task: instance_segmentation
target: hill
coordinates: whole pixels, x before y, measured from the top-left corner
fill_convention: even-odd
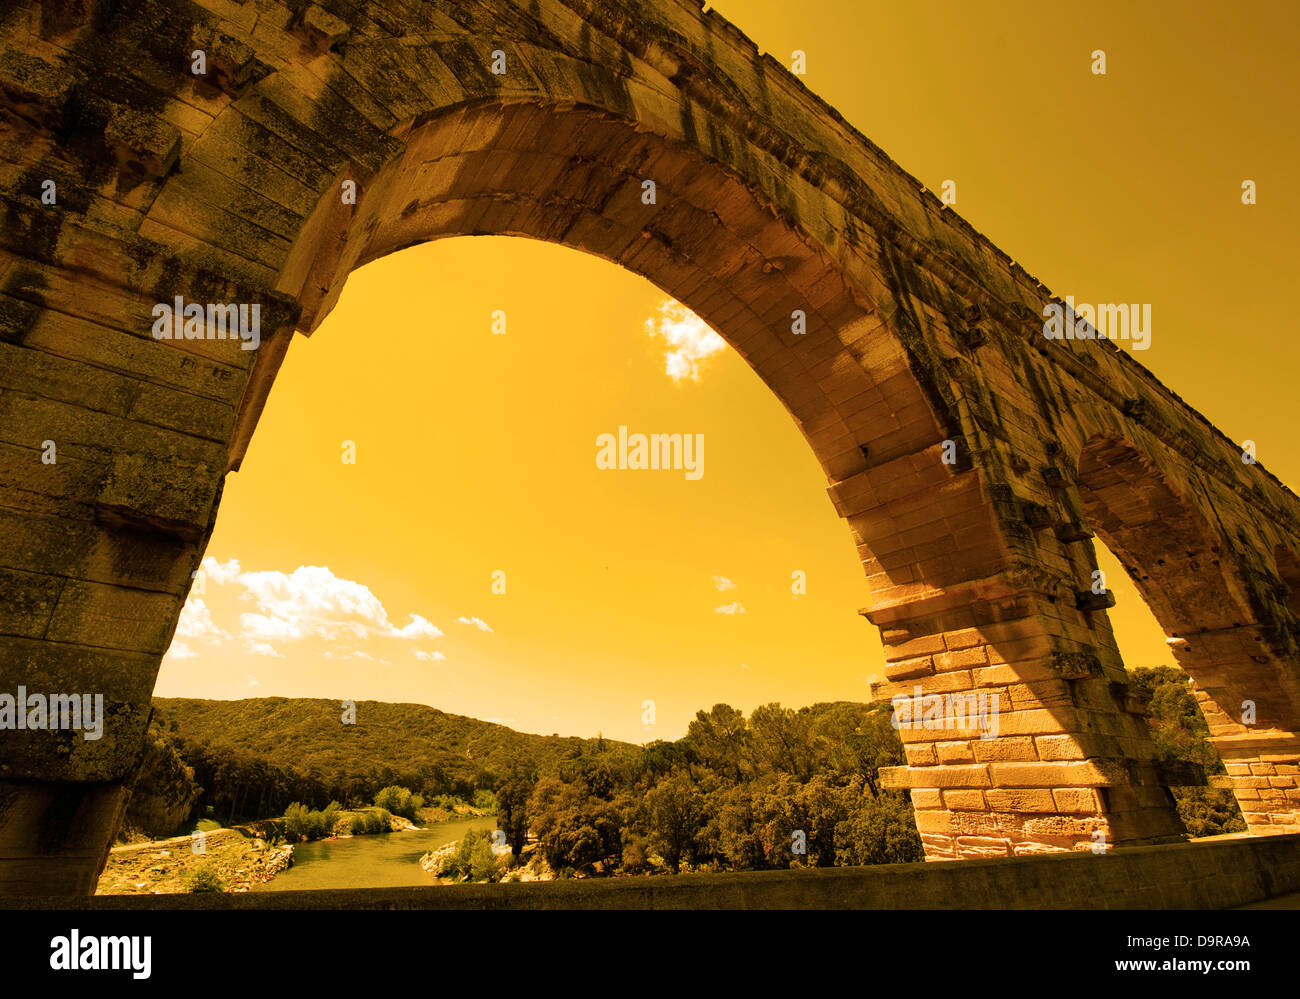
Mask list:
[[[229,701],[180,698],[154,698],[155,724],[192,742],[229,746],[248,752],[272,765],[325,775],[350,774],[439,775],[448,786],[461,782],[487,787],[481,776],[506,774],[517,760],[531,760],[542,773],[553,771],[561,759],[591,752],[599,746],[596,739],[522,733],[499,724],[447,713],[423,704],[356,701],[355,724],[343,724],[340,701],[309,698],[266,697]],[[605,748],[637,749],[633,745],[602,739]]]

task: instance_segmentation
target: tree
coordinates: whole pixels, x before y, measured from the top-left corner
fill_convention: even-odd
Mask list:
[[[841,865],[907,863],[921,861],[924,856],[922,844],[914,822],[911,804],[903,794],[892,792],[873,792],[870,786],[864,782],[853,786],[858,798],[845,819],[838,823],[836,831],[836,861]]]
[[[1220,774],[1226,771],[1217,752],[1209,741],[1209,728],[1191,691],[1190,677],[1180,670],[1168,667],[1134,669],[1128,672],[1133,685],[1150,697],[1146,713],[1146,719],[1159,759],[1183,761],[1202,765],[1208,774]],[[1185,827],[1191,836],[1205,836],[1246,830],[1246,825],[1232,791],[1209,787],[1177,787],[1170,789]]]
[[[388,786],[380,790],[374,797],[374,805],[390,812],[395,815],[403,816],[413,822],[417,820],[419,811],[424,807],[424,800],[421,795],[415,794],[405,787],[399,786]]]
[[[755,761],[765,770],[788,773],[800,780],[806,780],[813,774],[814,766],[810,728],[811,714],[806,708],[798,712],[773,703],[756,708],[751,715],[750,724]]]
[[[496,798],[498,823],[505,836],[515,862],[521,856],[527,837],[529,825],[528,800],[536,784],[536,775],[530,768],[526,770],[515,769],[498,789]]]
[[[564,868],[579,870],[593,869],[596,863],[607,869],[622,856],[621,817],[617,803],[593,797],[586,785],[580,782],[566,783],[553,776],[539,781],[526,806],[539,847],[550,866],[557,872]]]
[[[699,711],[688,727],[686,741],[695,748],[702,763],[729,781],[740,782],[753,770],[749,760],[750,735],[742,712],[728,705],[719,703],[708,712]]]
[[[696,851],[695,837],[704,824],[705,816],[704,799],[686,775],[680,772],[662,780],[653,787],[646,796],[646,804],[651,834],[651,843],[675,873],[679,872],[683,860],[693,861]]]

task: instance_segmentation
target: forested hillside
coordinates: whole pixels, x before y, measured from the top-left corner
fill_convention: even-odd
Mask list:
[[[684,738],[640,747],[611,740],[535,735],[417,704],[357,701],[353,724],[338,700],[272,698],[222,701],[159,698],[127,818],[129,828],[159,836],[200,815],[236,822],[281,815],[293,802],[321,810],[333,801],[352,808],[369,805],[383,788],[401,787],[431,799],[448,795],[469,801],[479,792],[494,792],[502,826],[518,849],[531,831],[554,870],[601,871],[706,865],[745,869],[801,863],[819,865],[920,859],[920,845],[906,795],[880,789],[877,770],[903,761],[888,703],[830,702],[793,710],[771,703],[745,715],[724,703],[698,713]],[[1222,771],[1184,673],[1169,669],[1138,669],[1131,676],[1152,697],[1147,716],[1160,755]],[[1187,830],[1198,836],[1245,828],[1231,793],[1209,788],[1179,788],[1174,792]],[[791,853],[792,836],[805,852]]]
[[[552,771],[560,758],[581,751],[597,740],[521,733],[499,724],[447,713],[423,704],[355,701],[355,722],[345,725],[343,703],[334,700],[270,697],[232,701],[154,698],[155,722],[190,741],[226,745],[248,752],[269,763],[331,778],[338,775],[386,777],[381,785],[398,784],[432,794],[468,792],[493,785],[492,776],[505,772],[516,759],[529,758],[543,771]]]

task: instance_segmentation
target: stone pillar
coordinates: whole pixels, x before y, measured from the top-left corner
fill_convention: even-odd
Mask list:
[[[882,770],[883,786],[910,790],[927,860],[1006,856],[1175,841],[1186,837],[1144,721],[1145,704],[1131,693],[1103,611],[1109,600],[1094,597],[1078,580],[1088,580],[1091,548],[1079,566],[1033,559],[1034,547],[1007,530],[1008,513],[989,497],[976,470],[945,467],[936,448],[863,471],[831,488],[831,497],[856,534],[873,591],[873,604],[862,612],[882,631],[887,682],[872,689],[877,698],[894,701],[908,765]]]
[[[149,716],[154,681],[211,530],[249,375],[261,355],[274,362],[296,316],[293,303],[261,287],[197,269],[141,236],[109,234],[27,199],[9,204],[12,222],[0,237],[0,440],[0,693],[87,698],[97,705],[98,732],[85,723],[7,727],[0,733],[0,895],[92,893],[123,810]],[[187,303],[254,303],[260,305],[260,349],[245,350],[237,338],[157,338],[153,334],[155,304],[173,305],[178,295]]]
[[[1231,790],[1236,798],[1249,831],[1253,835],[1300,833],[1300,738],[1295,733],[1275,728],[1259,729],[1247,726],[1227,715],[1207,692],[1198,689],[1194,692],[1211,731],[1211,743],[1218,751],[1228,775],[1213,778],[1212,784]]]
[[[92,784],[68,782],[30,781],[0,781],[0,897],[92,895],[106,861],[112,836],[121,821],[129,795],[121,782]]]

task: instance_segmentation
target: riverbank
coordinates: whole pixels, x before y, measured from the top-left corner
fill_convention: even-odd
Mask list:
[[[340,811],[331,837],[285,844],[286,819],[281,817],[203,831],[199,853],[195,852],[196,841],[190,834],[155,840],[144,840],[113,847],[96,889],[96,895],[188,894],[201,886],[206,891],[244,892],[268,887],[277,876],[302,862],[310,870],[292,879],[294,887],[385,886],[431,882],[418,871],[413,879],[410,868],[423,853],[472,828],[480,831],[493,821],[481,810],[462,804],[454,808],[426,807],[418,813],[420,825],[375,807]],[[382,817],[382,824],[366,821],[366,834],[350,835],[356,818]],[[374,846],[347,847],[352,841],[374,841]]]
[[[426,886],[439,883],[436,877],[421,868],[419,861],[422,856],[452,842],[460,840],[467,832],[490,833],[496,823],[491,816],[470,816],[382,836],[341,837],[303,843],[296,846],[294,867],[272,881],[255,886],[256,893],[308,890]]]
[[[96,889],[96,895],[163,894],[189,893],[196,877],[208,877],[227,892],[245,892],[274,878],[294,864],[294,846],[287,844],[271,846],[254,825],[208,830],[197,840],[189,835],[120,846],[112,849]]]

